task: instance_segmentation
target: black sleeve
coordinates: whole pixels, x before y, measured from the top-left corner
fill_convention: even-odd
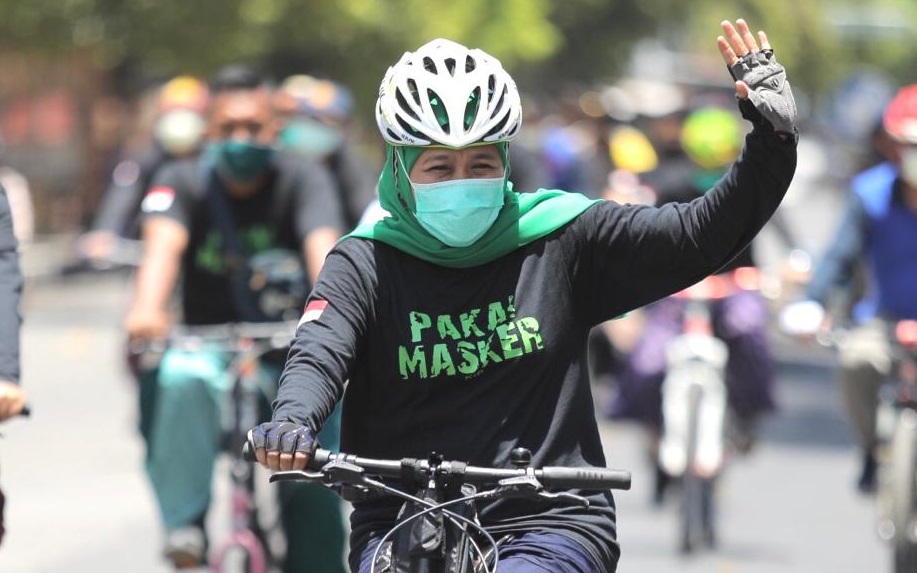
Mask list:
[[[318,431],[341,397],[371,313],[374,288],[372,279],[357,269],[372,268],[372,262],[353,255],[353,249],[341,248],[358,239],[349,239],[342,242],[329,253],[306,307],[306,312],[297,329],[280,381],[277,397],[273,405],[273,420],[293,422],[306,425]]]
[[[124,237],[138,214],[138,207],[144,191],[140,183],[140,166],[138,162],[132,159],[124,159],[117,164],[112,173],[110,184],[104,193],[91,229],[98,231],[108,231]]]
[[[177,222],[187,229],[191,226],[193,188],[202,180],[198,176],[200,167],[197,161],[192,160],[169,161],[156,171],[140,205],[141,217],[141,223],[153,217],[165,217]]]
[[[294,192],[295,201],[294,206],[296,213],[296,231],[301,241],[311,232],[321,227],[330,227],[343,232],[345,228],[343,220],[343,209],[332,175],[326,166],[307,158],[300,158],[298,165],[298,175],[294,182],[295,187]]]
[[[165,161],[165,157],[161,151],[153,149],[137,157],[124,157],[112,171],[108,187],[103,196],[92,225],[93,230],[112,232],[126,238],[131,238],[135,234],[140,211],[140,204],[157,170]]]
[[[845,213],[828,250],[816,267],[815,272],[806,289],[806,297],[824,304],[836,288],[853,282],[857,263],[862,255],[871,224],[860,197],[851,192]]]
[[[22,278],[19,262],[17,241],[13,231],[12,213],[5,190],[0,185],[0,380],[19,383],[20,373],[20,336],[21,318],[19,305],[22,287]]]
[[[577,297],[590,320],[604,320],[612,318],[683,289],[721,268],[747,246],[774,212],[788,189],[796,167],[796,140],[781,140],[769,126],[759,124],[746,138],[744,152],[727,173],[710,191],[688,203],[671,203],[658,207],[601,203],[590,209],[577,220],[577,227],[583,234],[578,262],[579,267],[574,272],[574,287],[587,296]]]

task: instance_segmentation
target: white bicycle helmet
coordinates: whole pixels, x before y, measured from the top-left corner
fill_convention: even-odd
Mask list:
[[[388,69],[382,82],[376,108],[376,119],[384,139],[391,144],[416,146],[437,145],[459,148],[476,143],[508,142],[516,136],[521,126],[521,103],[516,84],[497,59],[478,49],[470,49],[447,39],[434,39],[414,52],[405,53],[399,61]]]

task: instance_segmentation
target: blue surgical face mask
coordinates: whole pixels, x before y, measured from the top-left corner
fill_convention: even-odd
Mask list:
[[[493,224],[504,204],[504,177],[483,179],[461,179],[425,184],[411,182],[415,195],[416,217],[420,224],[433,236],[445,244],[454,247],[464,247],[472,244],[487,232]]]

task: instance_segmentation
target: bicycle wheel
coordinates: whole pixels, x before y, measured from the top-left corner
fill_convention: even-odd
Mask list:
[[[892,438],[890,460],[890,476],[892,523],[894,527],[894,573],[912,573],[917,570],[917,511],[917,455],[917,412],[909,408],[905,408],[900,413]]]
[[[699,475],[694,466],[697,449],[698,429],[702,392],[700,387],[692,385],[688,392],[687,409],[687,463],[682,480],[680,534],[680,548],[683,553],[691,553],[697,546],[702,537],[704,520],[704,501],[705,479]]]

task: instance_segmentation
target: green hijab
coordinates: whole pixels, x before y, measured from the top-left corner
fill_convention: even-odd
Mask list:
[[[414,197],[407,175],[425,147],[399,147],[397,152],[395,147],[389,144],[386,150],[386,161],[379,180],[378,191],[381,205],[390,215],[375,223],[360,226],[346,236],[380,241],[418,258],[444,267],[465,268],[486,264],[559,229],[574,219],[596,202],[578,193],[542,189],[532,193],[517,193],[507,179],[504,185],[504,206],[490,229],[474,243],[465,247],[453,247],[446,245],[428,233],[416,219]],[[507,143],[497,144],[506,166],[508,158]],[[399,168],[399,162],[403,162],[403,168]]]

